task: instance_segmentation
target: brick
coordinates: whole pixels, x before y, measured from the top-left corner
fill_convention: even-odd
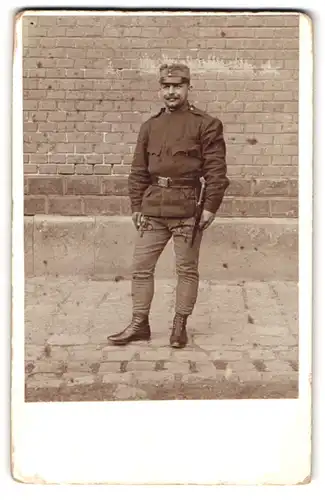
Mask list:
[[[24,103],[24,110],[29,111],[33,110],[37,110],[38,108],[38,101],[26,100],[25,98]]]
[[[230,184],[227,190],[227,195],[230,196],[236,195],[241,196],[249,196],[251,193],[251,181],[249,180],[237,178],[233,178],[230,180]]]
[[[81,122],[85,121],[86,117],[85,119],[86,114],[85,112],[81,112],[75,111],[77,112],[71,111],[69,112],[67,112],[66,120],[76,122],[81,121]]]
[[[61,178],[53,177],[44,177],[38,176],[36,177],[31,177],[28,179],[29,183],[29,194],[63,194],[63,182]]]
[[[57,107],[59,111],[75,111],[76,108],[75,103],[74,101],[62,101],[64,102],[59,102],[57,103]]]
[[[69,142],[76,143],[85,142],[85,133],[83,132],[68,132],[67,135],[67,141]]]
[[[298,200],[294,199],[277,199],[273,200],[270,200],[270,206],[271,216],[278,217],[298,217]]]
[[[35,143],[24,143],[23,149],[24,153],[37,153],[37,144]]]
[[[74,197],[62,196],[64,197],[48,197],[48,214],[73,215],[79,215],[82,213],[81,200],[80,198]]]
[[[24,174],[37,174],[38,169],[37,165],[27,164],[25,164],[24,167]]]
[[[66,155],[64,154],[52,154],[48,156],[48,159],[49,163],[65,164],[66,162]]]
[[[57,170],[58,174],[69,175],[73,175],[75,172],[75,166],[70,164],[60,164],[57,166]]]
[[[91,155],[86,155],[85,157],[85,161],[89,164],[102,164],[103,162],[103,155],[93,154]]]
[[[103,140],[103,134],[101,133],[86,133],[85,136],[85,142],[96,143],[101,143]],[[104,135],[105,137],[105,134]]]
[[[85,176],[87,177],[77,176],[79,177],[67,178],[66,181],[66,194],[75,195],[81,195],[100,194],[100,177],[91,177]]]
[[[95,165],[94,166],[94,174],[105,175],[111,175],[112,173],[112,167],[109,165],[101,165],[97,164]]]
[[[54,147],[54,152],[57,153],[73,153],[74,151],[74,146],[73,144],[63,143],[56,143]]]
[[[130,199],[127,197],[121,197],[120,203],[121,201],[120,211],[120,215],[131,215],[131,208]]]
[[[87,154],[92,153],[93,149],[93,148],[92,144],[86,143],[88,144],[82,143],[77,143],[75,144],[74,145],[76,154]]]
[[[121,210],[121,197],[113,196],[106,196],[96,197],[84,196],[84,209],[86,215],[119,215]]]
[[[44,196],[26,196],[25,194],[24,199],[24,214],[26,215],[45,214],[46,212],[46,200]]]
[[[281,155],[276,155],[272,156],[272,163],[275,165],[290,165],[291,163],[291,156],[285,155],[279,156]]]
[[[114,177],[106,178],[102,179],[102,194],[107,195],[127,196],[128,194],[128,179],[125,177],[118,177],[112,176]]]
[[[94,123],[92,122],[86,123],[88,122],[76,122],[75,126],[77,131],[82,132],[93,132],[94,128]],[[87,134],[85,134],[84,137],[85,139]]]
[[[96,111],[90,111],[92,112],[87,112],[85,113],[85,117],[86,121],[106,121],[104,117],[104,120],[103,117],[104,113]]]
[[[44,165],[40,165],[38,168],[39,175],[40,174],[57,174],[57,165],[53,164],[48,164]]]
[[[74,60],[72,59],[56,59],[56,63],[57,67],[62,68],[72,68],[74,65]]]
[[[261,200],[251,199],[244,200],[240,199],[233,199],[232,205],[231,209],[232,209],[232,216],[255,217],[265,217],[269,216],[269,202],[265,199]]]
[[[75,173],[79,175],[90,175],[94,173],[94,169],[93,165],[89,165],[83,164],[80,165],[76,164],[75,167]]]
[[[81,164],[85,162],[85,158],[84,155],[78,155],[74,154],[74,155],[67,154],[66,157],[66,159],[67,163],[74,164]]]
[[[275,135],[274,142],[276,144],[283,144],[294,145],[298,144],[298,134],[289,134],[283,133],[276,136]]]
[[[55,111],[57,112],[52,112],[48,113],[48,121],[65,121],[66,117],[66,112],[62,111]]]
[[[71,122],[61,122],[57,123],[57,130],[61,132],[63,131],[68,132],[70,132],[74,131],[75,127],[75,124]]]
[[[289,196],[289,184],[287,180],[261,179],[257,179],[253,181],[253,194],[259,196]]]

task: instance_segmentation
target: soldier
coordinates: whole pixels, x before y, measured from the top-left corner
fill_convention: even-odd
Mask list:
[[[185,347],[188,341],[186,326],[188,316],[192,314],[197,298],[199,281],[198,264],[203,231],[210,226],[220,206],[229,183],[227,176],[226,153],[222,122],[188,103],[188,95],[190,84],[190,72],[188,67],[182,64],[173,64],[160,66],[160,91],[165,105],[160,112],[141,125],[128,182],[133,222],[138,231],[133,258],[132,291],[133,309],[132,321],[122,332],[109,336],[107,340],[116,345],[124,345],[137,340],[149,340],[151,336],[149,321],[149,314],[154,292],[154,272],[159,256],[172,236],[175,251],[177,280],[175,313],[170,340],[171,347],[178,348]],[[195,217],[201,185],[200,178],[204,179],[206,185],[203,210],[200,210],[198,231],[193,242],[191,241],[195,224]]]

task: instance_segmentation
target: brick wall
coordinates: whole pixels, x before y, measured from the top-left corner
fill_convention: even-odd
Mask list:
[[[231,184],[219,213],[223,216],[297,217],[298,189],[298,71],[299,17],[295,15],[218,16],[211,14],[207,16],[53,16],[24,17],[24,33],[24,149],[25,215],[40,213],[74,215],[85,214],[129,214],[126,181],[140,124],[159,109],[157,74],[159,65],[165,61],[182,60],[191,67],[193,89],[190,102],[223,120],[228,151],[227,160]]]

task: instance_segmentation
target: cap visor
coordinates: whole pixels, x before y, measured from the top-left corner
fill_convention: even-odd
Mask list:
[[[179,84],[184,83],[185,79],[182,77],[174,77],[170,76],[172,77],[164,77],[160,78],[160,83],[165,84]]]

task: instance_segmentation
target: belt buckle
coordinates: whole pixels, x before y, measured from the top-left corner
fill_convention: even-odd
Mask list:
[[[170,177],[160,177],[159,175],[158,180],[158,182],[157,182],[160,187],[169,187],[171,179]]]

